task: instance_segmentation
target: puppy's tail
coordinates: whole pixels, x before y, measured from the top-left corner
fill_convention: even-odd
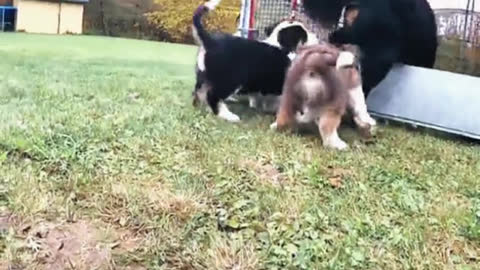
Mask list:
[[[193,16],[193,25],[192,29],[194,38],[197,44],[206,48],[213,46],[214,41],[202,24],[202,17],[210,11],[214,9],[222,0],[211,0],[200,5],[196,10]]]

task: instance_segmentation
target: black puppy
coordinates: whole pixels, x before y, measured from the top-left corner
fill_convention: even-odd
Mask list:
[[[202,17],[216,6],[221,1],[217,0],[212,0],[199,6],[193,15],[193,32],[196,42],[200,45],[196,68],[197,80],[194,92],[194,105],[201,101],[207,103],[214,113],[225,120],[236,122],[240,120],[238,116],[232,113],[224,102],[231,95],[237,93],[241,94],[258,93],[264,95],[281,95],[285,75],[291,61],[288,56],[289,51],[266,43],[242,38],[223,33],[209,34],[202,25]]]
[[[339,44],[354,44],[359,46],[362,53],[361,64],[362,68],[363,88],[366,95],[383,80],[395,62],[421,67],[432,68],[435,62],[436,52],[438,46],[437,35],[437,28],[434,14],[427,0],[304,0],[303,4],[307,15],[321,23],[325,26],[330,27],[337,23],[344,7],[348,7],[352,19],[343,27],[333,32],[329,37],[329,42]]]

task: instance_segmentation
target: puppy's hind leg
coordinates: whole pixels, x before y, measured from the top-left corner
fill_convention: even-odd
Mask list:
[[[196,80],[193,92],[192,93],[193,101],[192,103],[194,107],[198,106],[199,102],[205,102],[206,100],[206,91],[207,91],[209,87],[206,81],[205,77],[205,73],[197,68],[196,71]]]
[[[207,103],[207,94],[210,88],[210,86],[206,83],[201,83],[197,82],[197,83],[194,90],[192,94],[193,96],[193,106],[195,107],[199,106],[200,103],[204,104]]]
[[[249,101],[249,107],[253,109],[254,109],[258,108],[259,102],[261,98],[260,94],[256,93],[252,93],[251,95],[250,93],[248,97]]]
[[[229,110],[226,104],[217,96],[216,96],[214,91],[209,91],[207,94],[207,101],[212,110],[214,114],[221,118],[230,122],[239,122],[240,118]]]
[[[348,146],[338,135],[337,131],[340,125],[342,116],[338,113],[331,110],[327,110],[321,114],[317,121],[317,123],[322,140],[325,147],[334,148],[334,149],[343,150],[348,148]]]
[[[239,102],[238,96],[238,92],[243,88],[241,86],[239,87],[235,90],[233,94],[228,97],[227,97],[225,101],[230,102],[236,103]]]
[[[353,118],[355,122],[365,136],[370,136],[374,133],[376,125],[376,121],[370,116],[368,112],[364,94],[361,86],[349,90],[349,100],[348,104],[351,110],[352,110]]]

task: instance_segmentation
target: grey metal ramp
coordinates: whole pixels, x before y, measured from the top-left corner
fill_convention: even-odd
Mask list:
[[[380,118],[413,124],[464,136],[480,140],[480,78],[451,72],[423,68],[405,65],[395,65],[384,80],[372,90],[367,98],[367,107],[372,116]]]

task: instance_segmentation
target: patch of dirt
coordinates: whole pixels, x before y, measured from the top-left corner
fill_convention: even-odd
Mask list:
[[[43,223],[32,228],[28,233],[26,239],[27,245],[31,250],[35,252],[36,261],[41,268],[54,270],[67,269],[89,269],[108,268],[112,266],[112,262],[110,249],[106,246],[102,245],[98,242],[99,235],[97,230],[90,224],[80,220],[79,222],[59,225],[51,223]]]
[[[141,242],[139,238],[135,238],[133,233],[126,231],[114,231],[112,236],[117,240],[113,244],[109,243],[105,243],[102,239],[106,239],[105,234],[101,231],[94,224],[81,220],[74,223],[66,223],[58,224],[50,222],[43,222],[33,225],[24,225],[19,227],[17,231],[23,242],[23,246],[34,255],[34,260],[28,264],[30,269],[44,269],[52,270],[75,269],[79,270],[96,269],[124,269],[139,270],[146,269],[139,265],[134,265],[122,268],[115,268],[112,256],[114,249],[117,254],[122,254],[135,251],[139,246]]]
[[[253,171],[262,181],[270,183],[274,185],[279,185],[285,180],[285,176],[280,172],[274,166],[270,164],[263,164],[259,161],[247,160],[240,163],[240,167],[248,171]]]
[[[117,230],[116,236],[118,240],[111,245],[111,248],[116,251],[114,252],[121,253],[133,252],[140,246],[142,239],[138,237],[137,237],[131,232],[127,230],[123,230],[121,231]]]

